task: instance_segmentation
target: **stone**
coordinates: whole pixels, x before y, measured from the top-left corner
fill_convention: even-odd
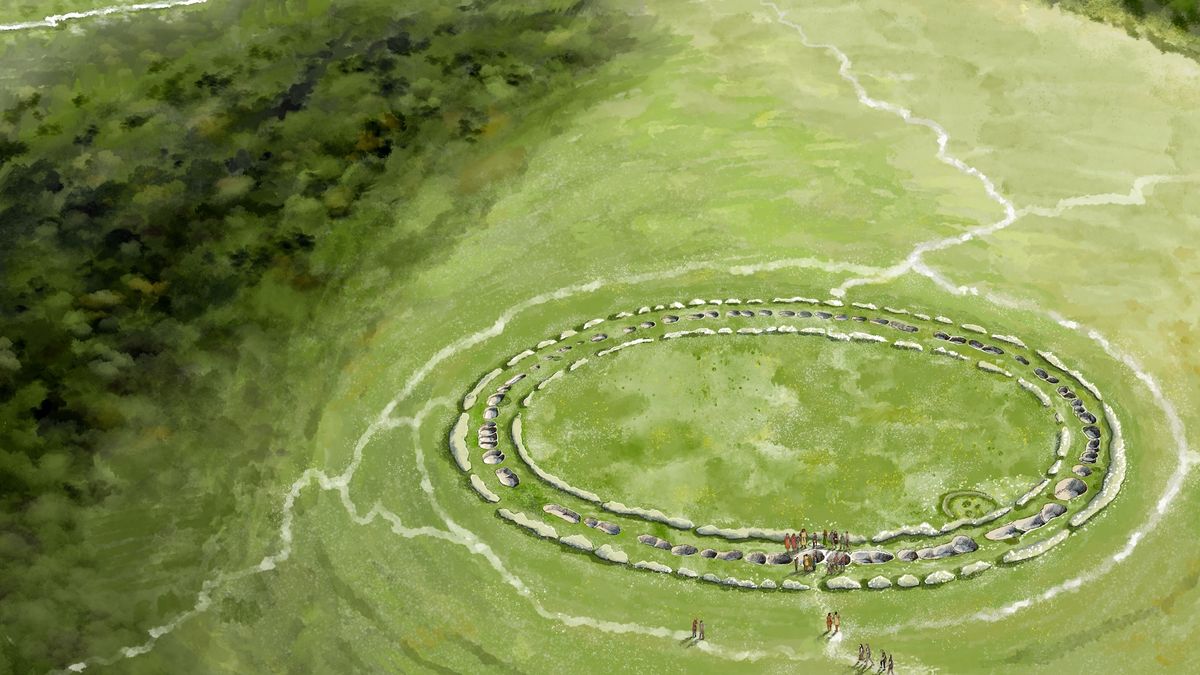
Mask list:
[[[745,561],[754,564],[765,564],[767,559],[765,554],[761,552],[753,552],[745,556]]]
[[[688,578],[699,578],[699,573],[695,571],[688,568],[681,567],[676,570],[676,574],[683,577]]]
[[[927,585],[936,585],[948,582],[953,580],[956,578],[954,573],[944,570],[940,570],[932,573],[927,576],[923,582]]]
[[[861,589],[862,587],[859,581],[843,576],[838,576],[824,582],[827,589],[834,590],[846,590]]]
[[[910,588],[918,586],[920,582],[916,576],[909,574],[905,574],[897,579],[897,585],[903,588]]]
[[[1078,415],[1079,419],[1083,422],[1087,424],[1095,424],[1097,420],[1096,416],[1090,412],[1084,411]]]
[[[621,530],[620,525],[606,521],[597,521],[593,524],[589,524],[589,526],[604,532],[610,535],[615,535],[620,534]]]
[[[1082,465],[1077,465],[1072,468],[1072,472],[1079,476],[1084,477],[1091,475],[1092,471],[1090,467]]]
[[[620,564],[627,564],[629,559],[627,554],[620,550],[615,548],[608,544],[605,544],[595,549],[594,554],[601,559]]]
[[[697,552],[697,548],[689,544],[680,544],[671,548],[670,551],[673,555],[680,556],[688,556],[693,555]]]
[[[483,458],[484,463],[490,465],[498,464],[504,461],[505,455],[501,452],[493,448],[484,453]]]
[[[603,333],[598,333],[591,338],[591,342],[598,342],[607,339],[607,334]]]
[[[790,564],[793,559],[791,555],[785,552],[783,553],[773,553],[768,555],[766,560],[767,564],[774,565],[781,565]]]
[[[738,560],[743,557],[743,553],[739,550],[730,550],[732,551],[722,552],[717,554],[716,558],[720,560],[730,561],[731,560]]]
[[[759,585],[759,587],[765,589],[774,589],[778,588],[777,583],[770,579],[762,581]]]
[[[896,557],[902,561],[909,562],[917,560],[918,556],[916,551],[909,549],[902,549],[896,552]]]
[[[781,585],[784,590],[794,590],[799,591],[810,590],[810,587],[797,581],[788,579],[790,580],[784,580]]]
[[[849,556],[853,562],[859,564],[877,564],[889,562],[894,559],[893,555],[885,551],[873,550],[866,551],[855,551]]]
[[[669,566],[656,562],[640,561],[632,565],[638,569],[643,569],[665,574],[669,574],[673,571]]]
[[[706,558],[712,559],[717,557],[717,551],[710,548],[708,548],[701,551],[700,552],[701,557]]]
[[[519,483],[518,477],[508,468],[504,467],[496,470],[496,475],[499,481],[504,485],[510,487],[516,487]]]
[[[559,541],[568,546],[581,550],[590,552],[594,550],[594,547],[590,541],[585,536],[578,534],[561,537]]]
[[[953,538],[951,545],[957,554],[961,554],[977,551],[978,547],[977,543],[970,537],[964,535],[960,535]]]
[[[498,408],[494,407],[487,407],[484,412],[484,419],[488,420],[495,419],[499,414]]]
[[[1055,497],[1061,500],[1069,500],[1074,499],[1086,492],[1087,488],[1086,484],[1078,478],[1072,477],[1061,480],[1055,487]]]
[[[887,577],[881,576],[876,576],[869,580],[867,584],[869,588],[878,590],[888,588],[892,586],[892,582]]]
[[[543,506],[543,511],[571,523],[576,524],[580,522],[580,514],[557,504],[547,504]]]
[[[991,564],[985,561],[977,561],[977,562],[969,564],[963,567],[960,572],[962,577],[966,577],[974,575],[991,568]]]

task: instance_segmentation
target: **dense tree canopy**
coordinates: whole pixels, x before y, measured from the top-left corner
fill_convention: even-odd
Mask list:
[[[287,289],[294,304],[337,288],[340,272],[312,268],[312,253],[359,208],[379,179],[421,166],[422,158],[473,144],[500,118],[603,61],[620,36],[582,4],[545,2],[398,3],[386,2],[259,2],[246,0],[193,10],[170,23],[148,18],[91,27],[86,38],[60,32],[9,38],[10,64],[27,57],[32,66],[5,102],[0,120],[0,393],[0,597],[3,625],[27,624],[42,640],[0,641],[0,671],[29,672],[59,665],[87,647],[72,627],[128,619],[115,607],[102,612],[45,597],[54,577],[86,574],[86,552],[74,537],[81,514],[155,488],[114,468],[118,457],[133,457],[152,470],[189,462],[166,451],[172,413],[196,400],[219,400],[250,334],[259,343],[281,339],[302,326],[303,314],[240,301],[265,284]],[[220,419],[191,432],[219,434]],[[410,255],[419,256],[426,243],[414,238]],[[148,438],[146,448],[130,447],[129,439]]]

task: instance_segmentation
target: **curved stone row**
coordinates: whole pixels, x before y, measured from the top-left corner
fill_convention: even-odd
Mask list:
[[[1079,479],[1089,477],[1099,452],[1102,433],[1096,415],[1090,412],[1076,394],[1064,385],[1057,392],[1068,402],[1081,423],[1088,446],[1068,477],[1058,481],[1054,488],[1055,498],[1070,501],[1088,492],[1088,485]],[[506,459],[496,421],[501,415],[511,388],[529,373],[518,373],[485,399],[482,416],[485,422],[476,429],[476,440],[486,464],[500,464]],[[911,554],[918,560],[933,560],[974,551],[978,548],[971,537],[959,536],[949,543],[917,550],[903,549],[894,558],[885,550],[863,550],[844,554],[849,562],[864,565],[876,565],[899,557],[903,561]],[[727,311],[725,316],[750,319],[779,316],[887,325],[905,333],[916,333],[920,328],[901,321],[816,310],[765,309]],[[506,509],[499,509],[497,514],[542,537],[556,539],[565,546],[592,552],[598,557],[619,564],[629,564],[627,555],[608,544],[596,550],[587,538],[577,534],[559,538],[553,527]],[[713,549],[698,550],[691,544],[672,544],[651,535],[642,535],[654,540],[642,542],[682,557],[699,554],[702,559],[739,560],[758,565],[783,565],[795,559],[791,554],[754,552],[745,555],[737,550],[719,553]],[[736,331],[740,336],[791,332],[824,336],[832,340],[888,343],[887,338],[863,331],[853,331],[847,334],[821,328],[770,327],[765,329],[743,328]],[[1038,513],[987,533],[987,539],[996,540],[992,535],[1005,531],[1007,539],[1042,527],[1067,510],[1060,504],[1046,504]],[[1103,488],[1070,523],[1082,522],[1113,499],[1123,479],[1124,459],[1122,446],[1119,460],[1120,476],[1114,476],[1113,466],[1106,472]],[[620,525],[581,516],[569,508],[547,504],[543,510],[572,524],[581,523],[613,535],[621,533]],[[1065,539],[1071,531],[1064,529],[1038,542],[1008,551],[1003,562],[1013,562],[1037,555]],[[743,588],[780,588],[774,581],[757,582],[704,575],[680,568],[678,575]],[[990,563],[980,560],[964,566],[959,576],[945,570],[938,570],[925,576],[925,585],[936,585],[956,578],[970,576],[990,567]],[[464,451],[466,413],[451,433],[451,452],[461,469],[470,473],[470,462]],[[964,344],[979,351],[998,356],[1006,353],[1001,347],[939,331],[933,337],[951,344]],[[1037,352],[1050,365],[1072,377],[1099,401],[1101,396],[1094,386],[1049,353]],[[671,519],[656,511],[607,502],[618,508],[610,509],[624,516],[661,522]],[[546,340],[512,357],[507,363],[510,368],[577,332],[565,331],[558,340]],[[497,369],[484,376],[463,401],[464,412],[472,409],[481,393],[504,369]],[[673,324],[682,320],[703,321],[719,318],[721,314],[714,310],[695,311],[684,318],[671,314],[658,318],[661,324]],[[1059,384],[1059,377],[1040,367],[1035,367],[1022,355],[1013,353],[1012,358],[1022,365],[1031,367],[1036,377],[1050,384]],[[495,502],[501,499],[476,475],[471,472],[471,484],[485,501]],[[494,470],[501,485],[516,488],[520,482],[516,474],[506,466]],[[846,577],[835,577],[824,582],[827,589],[861,588],[860,582]],[[889,533],[893,536],[933,536],[946,530],[924,525],[916,531]],[[639,561],[630,567],[663,573],[672,573],[671,567],[652,561]],[[653,329],[660,323],[644,320],[620,329],[623,335]],[[569,371],[573,371],[588,361],[584,358],[544,379],[536,388],[540,389]],[[841,307],[841,301],[820,301],[804,298],[775,298],[774,303],[799,302]],[[609,354],[633,345],[654,342],[653,338],[638,338],[601,351],[596,355]],[[1018,377],[1019,384],[1036,395],[1045,407],[1051,407],[1049,399],[1038,387]],[[734,334],[733,330],[725,326],[718,331],[703,329],[675,334],[679,336],[693,335]],[[920,585],[921,581],[910,573],[895,580],[895,585],[904,588]],[[980,369],[1010,377],[1014,376],[997,365],[982,361],[977,364]],[[893,580],[877,575],[866,586],[874,589],[890,587]],[[1105,421],[1115,434],[1110,446],[1119,446],[1119,426],[1110,413]],[[992,339],[1026,349],[1018,337],[996,334]],[[689,305],[716,304],[742,304],[736,299],[705,301],[696,298]],[[919,343],[896,341],[891,344],[898,348],[924,351]],[[784,589],[805,590],[808,586],[787,579],[781,584]],[[986,335],[987,331],[980,326],[963,324],[963,330]],[[555,355],[543,354],[546,360],[560,359],[558,354],[571,349],[569,344],[558,348]],[[961,354],[938,346],[934,351],[966,360]],[[692,524],[685,519],[675,519],[674,526],[691,530]],[[586,341],[601,342],[609,338],[607,333],[597,333]],[[607,319],[594,319],[583,325],[585,330],[603,323]],[[658,305],[653,309],[641,307],[637,314],[663,310],[667,305]],[[1057,474],[1062,462],[1057,460],[1047,473]],[[770,531],[750,528],[754,539]],[[904,310],[885,307],[884,311],[897,314],[909,314]],[[854,303],[856,307],[875,310],[874,304]],[[988,515],[997,518],[1013,507],[1008,507]],[[939,316],[932,320],[945,324],[953,324],[949,319]],[[817,563],[826,556],[818,550],[813,552]],[[618,319],[630,317],[632,313],[622,312],[612,317]],[[683,309],[684,304],[671,302],[671,309]],[[697,534],[712,535],[709,531],[701,532],[705,527],[697,528]],[[929,316],[917,313],[916,318],[928,321]],[[762,304],[762,300],[748,300],[745,304]],[[1049,484],[1048,480],[1038,485],[1038,492]],[[1119,463],[1114,452],[1111,464]],[[975,520],[960,524],[979,525]],[[1061,423],[1062,417],[1055,411],[1054,416]],[[523,461],[527,458],[517,447]],[[531,369],[540,370],[541,363]],[[531,400],[531,391],[524,404]]]

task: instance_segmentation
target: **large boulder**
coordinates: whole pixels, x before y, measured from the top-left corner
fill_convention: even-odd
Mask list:
[[[940,570],[932,573],[927,576],[923,582],[927,585],[936,585],[948,582],[953,580],[956,578],[953,573],[945,570]]]
[[[869,580],[867,584],[869,588],[878,590],[888,588],[892,586],[892,582],[887,577],[881,576],[876,576]]]
[[[778,565],[790,564],[793,559],[791,555],[785,552],[783,553],[773,553],[768,555],[766,559],[767,564]]]
[[[827,580],[825,583],[826,588],[833,590],[844,590],[861,589],[862,587],[859,581],[844,576],[840,576]]]
[[[615,548],[608,544],[604,544],[593,551],[597,557],[612,562],[620,564],[624,564],[628,563],[629,557],[625,552]]]
[[[873,550],[866,550],[864,551],[855,551],[850,556],[853,563],[860,564],[876,564],[889,562],[894,559],[893,555],[885,551]]]
[[[992,565],[985,561],[979,561],[966,565],[961,570],[961,576],[966,577],[974,575],[986,570],[992,567]]]
[[[917,552],[911,549],[902,549],[896,552],[896,557],[902,561],[909,562],[917,560],[918,558]]]
[[[620,533],[621,529],[619,525],[606,521],[600,521],[590,518],[589,517],[587,524],[589,526],[604,532],[610,535],[616,535]]]
[[[504,485],[510,487],[516,487],[519,483],[518,477],[508,468],[504,467],[496,470],[496,475],[499,481]]]
[[[701,557],[710,559],[717,557],[717,551],[711,548],[707,548],[700,551]]]
[[[741,559],[743,557],[743,553],[739,550],[733,550],[729,551],[723,552],[717,554],[716,559],[728,561]]]
[[[810,590],[810,587],[797,581],[788,579],[790,580],[784,580],[781,585],[784,590],[798,590],[796,591]]]
[[[759,552],[751,552],[750,554],[746,555],[745,560],[750,563],[755,564],[765,564],[767,560],[765,553]]]
[[[688,556],[693,555],[697,552],[697,548],[689,544],[680,544],[671,548],[670,551],[673,555],[680,556]]]
[[[580,515],[573,511],[557,504],[548,504],[543,506],[543,511],[571,523],[576,524],[580,522]]]
[[[1077,465],[1072,468],[1072,472],[1081,477],[1086,477],[1091,475],[1092,471],[1090,467],[1082,465]]]
[[[964,535],[960,535],[953,538],[951,545],[957,554],[961,554],[977,551],[978,547],[977,543],[970,537]]]
[[[1079,479],[1074,477],[1070,477],[1062,480],[1055,487],[1055,497],[1061,500],[1071,500],[1081,495],[1088,490],[1085,483]]]
[[[564,544],[577,549],[590,552],[594,550],[594,546],[592,544],[587,538],[579,534],[562,537],[558,540]]]

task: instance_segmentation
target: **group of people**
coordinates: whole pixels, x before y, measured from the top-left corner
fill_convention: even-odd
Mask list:
[[[872,657],[871,649],[869,644],[860,644],[858,659],[855,666],[857,668],[862,666],[864,673],[877,666]],[[893,656],[881,650],[878,665],[876,671],[877,675],[894,675],[894,663]]]
[[[705,639],[705,626],[704,621],[694,618],[692,624],[692,639],[703,640]]]
[[[830,548],[834,550],[848,550],[849,542],[849,532],[839,532],[835,530],[823,530],[819,535],[815,530],[810,533],[805,528],[798,533],[787,533],[784,538],[785,550],[790,553],[799,551],[804,548],[815,548],[819,545],[825,548]]]
[[[825,620],[826,622],[826,633],[832,635],[837,634],[840,630],[840,615],[836,612],[831,613],[827,613]]]

